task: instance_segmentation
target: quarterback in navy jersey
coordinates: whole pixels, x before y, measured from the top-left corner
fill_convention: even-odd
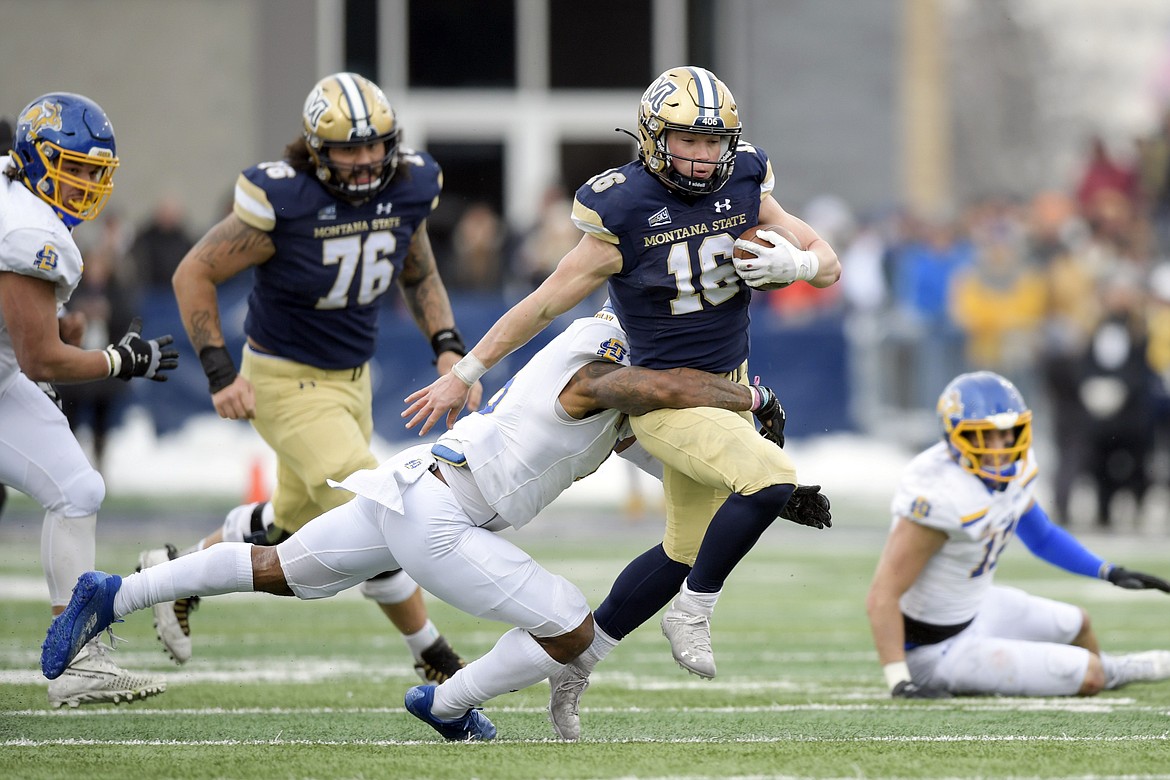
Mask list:
[[[473,385],[487,369],[606,283],[612,304],[629,335],[632,358],[638,365],[657,368],[697,367],[747,383],[749,287],[774,288],[800,280],[822,288],[838,281],[841,266],[833,249],[806,223],[785,211],[772,195],[775,180],[765,155],[739,140],[741,126],[736,103],[727,87],[708,70],[681,66],[662,73],[644,92],[638,109],[638,161],[597,175],[577,191],[572,219],[586,233],[539,288],[507,312],[454,368],[452,373],[410,396],[403,416],[423,434],[442,418],[452,424]],[[796,468],[782,449],[757,434],[750,414],[701,408],[656,411],[630,418],[632,429],[646,449],[663,463],[668,525],[663,542],[631,563],[599,610],[594,645],[567,669],[583,663],[575,680],[553,679],[552,716],[561,734],[576,733],[576,700],[591,667],[623,637],[674,599],[662,622],[676,662],[705,678],[715,676],[709,619],[725,578],[795,494]],[[740,242],[753,256],[733,259],[737,236],[756,222],[782,225],[802,244],[794,247],[773,231],[774,247]],[[558,688],[571,694],[558,700]]]
[[[318,515],[350,499],[352,494],[331,489],[326,482],[378,464],[370,449],[373,427],[371,382],[367,364],[374,352],[381,298],[396,284],[420,330],[431,340],[439,372],[446,372],[465,352],[429,241],[425,222],[439,200],[442,172],[431,156],[400,146],[400,127],[390,103],[375,84],[355,73],[337,73],[318,81],[306,99],[302,114],[302,136],[286,148],[284,159],[249,167],[237,179],[232,213],[211,229],[182,260],[172,280],[185,328],[207,376],[212,402],[221,418],[248,419],[277,454],[277,482],[271,501],[244,505],[229,512],[224,524],[193,549],[225,540],[275,544]],[[421,676],[443,680],[462,664],[428,619],[419,588],[406,574],[394,573],[365,582],[361,591],[377,602],[406,638]],[[245,327],[247,339],[239,369],[224,346],[215,287],[248,268],[255,268]],[[154,606],[156,628],[165,648],[179,664],[191,655],[187,599]],[[174,548],[144,551],[139,564],[148,567],[176,556]],[[471,401],[476,407],[482,389],[477,387]]]

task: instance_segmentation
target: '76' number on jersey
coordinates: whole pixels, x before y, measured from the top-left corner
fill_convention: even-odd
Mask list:
[[[391,231],[375,231],[364,235],[354,235],[324,240],[322,244],[323,262],[326,266],[337,265],[338,269],[337,277],[327,295],[318,299],[316,309],[343,309],[347,305],[349,292],[360,267],[360,276],[357,303],[362,306],[370,303],[388,290],[394,271],[390,258],[396,249],[396,238]]]

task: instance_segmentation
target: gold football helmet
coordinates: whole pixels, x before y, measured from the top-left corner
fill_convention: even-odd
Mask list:
[[[343,72],[328,76],[317,83],[307,97],[303,109],[303,135],[316,168],[317,177],[327,189],[346,199],[360,201],[369,199],[382,190],[393,177],[397,167],[400,132],[395,113],[387,98],[377,85],[358,74]],[[330,149],[353,149],[379,144],[384,144],[384,152],[376,162],[341,163],[330,158]]]
[[[741,125],[735,101],[725,84],[709,71],[698,67],[677,67],[665,71],[645,91],[640,102],[638,122],[639,157],[648,171],[657,177],[669,188],[690,195],[702,195],[717,191],[731,177]],[[720,153],[714,174],[708,178],[687,177],[672,164],[672,158],[684,162],[701,163],[708,162],[670,154],[667,145],[667,131],[673,131],[716,136],[720,139]]]

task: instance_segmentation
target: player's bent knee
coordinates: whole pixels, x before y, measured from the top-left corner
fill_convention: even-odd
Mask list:
[[[575,628],[570,631],[555,637],[533,637],[552,658],[561,663],[567,663],[573,660],[588,648],[593,641],[595,630],[591,613]]]
[[[1093,696],[1101,692],[1105,686],[1105,673],[1100,657],[1096,654],[1090,653],[1084,676],[1078,695],[1083,696]]]
[[[59,506],[51,506],[45,508],[68,518],[85,517],[97,514],[104,500],[106,491],[104,480],[99,472],[92,468],[79,474],[66,486]]]
[[[406,601],[412,597],[419,588],[416,582],[405,572],[401,570],[393,572],[388,572],[365,581],[358,587],[362,595],[382,605],[395,605]]]

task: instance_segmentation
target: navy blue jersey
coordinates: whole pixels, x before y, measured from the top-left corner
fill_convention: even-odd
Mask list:
[[[428,154],[402,149],[398,171],[385,190],[359,206],[331,195],[311,175],[295,171],[286,161],[263,163],[243,171],[236,183],[234,213],[249,225],[268,233],[276,248],[274,256],[256,268],[245,326],[245,333],[267,352],[315,367],[332,370],[355,367],[368,361],[374,353],[381,296],[388,291],[401,270],[412,236],[437,204],[443,180],[439,166]]]
[[[747,359],[750,288],[738,278],[732,263],[733,241],[748,227],[757,224],[761,199],[772,192],[773,178],[767,155],[748,144],[740,143],[730,181],[714,193],[696,198],[682,197],[666,187],[637,161],[598,175],[577,190],[572,219],[581,230],[618,246],[623,257],[623,270],[609,278],[609,295],[616,313],[629,337],[633,364],[656,369],[687,367],[719,373],[735,370]]]

